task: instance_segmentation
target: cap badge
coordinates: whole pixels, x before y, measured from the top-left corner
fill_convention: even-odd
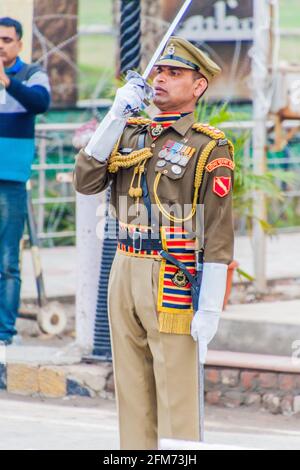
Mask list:
[[[171,44],[167,49],[167,53],[170,55],[174,55],[176,51],[175,45],[173,44]]]

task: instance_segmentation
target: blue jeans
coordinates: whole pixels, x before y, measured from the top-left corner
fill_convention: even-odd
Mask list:
[[[19,261],[20,243],[23,233],[27,210],[27,200],[26,187],[25,183],[13,182],[0,180],[0,340],[9,340],[17,333],[15,325],[19,307],[21,283]]]

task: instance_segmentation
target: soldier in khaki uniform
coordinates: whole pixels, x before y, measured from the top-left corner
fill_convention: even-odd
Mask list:
[[[224,299],[228,264],[232,261],[233,251],[232,196],[234,162],[232,145],[221,130],[194,121],[194,109],[209,83],[220,71],[219,67],[200,50],[181,38],[172,37],[155,67],[154,90],[154,103],[161,112],[152,120],[127,116],[134,110],[140,109],[145,96],[145,84],[142,79],[134,78],[118,91],[112,108],[86,148],[78,154],[74,178],[76,190],[86,195],[99,193],[111,185],[112,196],[111,202],[120,223],[118,250],[111,271],[109,290],[109,312],[122,449],[157,449],[158,437],[193,440],[199,440],[197,379],[198,359],[205,364],[207,346],[216,333]],[[192,284],[204,261],[201,290],[193,309]],[[199,212],[203,217],[203,234],[197,223]],[[199,359],[195,341],[199,344]]]

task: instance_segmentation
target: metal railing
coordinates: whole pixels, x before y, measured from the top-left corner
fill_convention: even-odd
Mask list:
[[[37,207],[36,218],[38,231],[38,235],[41,240],[48,240],[62,238],[74,238],[76,234],[75,230],[67,230],[61,231],[49,230],[45,231],[45,206],[52,204],[59,206],[75,204],[76,200],[75,194],[71,196],[64,194],[67,190],[68,183],[61,183],[62,192],[62,196],[52,197],[47,196],[47,186],[48,179],[46,174],[50,171],[55,171],[59,172],[72,171],[74,167],[74,163],[48,163],[47,158],[49,150],[53,152],[57,148],[62,160],[64,159],[64,147],[66,140],[70,140],[67,144],[71,145],[71,136],[82,124],[62,123],[64,124],[37,124],[36,129],[37,153],[39,162],[32,165],[33,172],[37,172],[38,196],[33,199],[33,205]],[[66,139],[66,134],[70,138]],[[74,149],[74,156],[76,152]]]

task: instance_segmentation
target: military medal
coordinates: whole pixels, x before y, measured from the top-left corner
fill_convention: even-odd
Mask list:
[[[177,165],[173,165],[171,169],[174,174],[176,175],[180,175],[182,172],[183,171],[181,167]]]
[[[167,162],[164,160],[159,160],[157,163],[157,167],[161,168],[165,166],[166,166]]]
[[[183,144],[177,142],[176,141],[171,149],[171,151],[175,154],[177,154],[181,152],[184,146],[183,145]]]
[[[175,141],[171,149],[171,157],[166,160],[173,162],[172,163],[176,164],[180,161],[181,155],[181,151],[183,147],[183,145]]]
[[[171,161],[173,159],[174,155],[177,151],[177,143],[173,141],[169,141],[170,146],[169,147],[169,152],[167,156],[165,158],[166,161]]]
[[[181,175],[184,167],[186,167],[190,159],[195,153],[196,149],[187,146],[182,143],[173,141],[169,139],[157,156],[165,163],[161,163],[157,164],[161,169],[165,166],[166,162],[171,162],[173,165],[171,169],[173,173],[177,175]]]
[[[168,140],[166,144],[164,145],[162,149],[159,153],[159,158],[166,159],[170,156],[171,159],[171,149],[174,144],[175,143],[171,140]]]
[[[189,161],[189,158],[186,156],[182,156],[179,162],[179,163],[181,166],[186,167]]]
[[[180,166],[185,167],[186,167],[188,163],[195,153],[196,151],[196,149],[188,146],[186,146],[182,149],[181,153],[181,157],[178,163],[179,163]]]
[[[175,164],[179,163],[180,159],[181,159],[181,155],[180,154],[176,154],[171,158],[171,162]]]
[[[168,157],[169,151],[169,149],[165,148],[164,149],[160,151],[158,155],[160,159],[161,158],[164,159],[167,155]]]

